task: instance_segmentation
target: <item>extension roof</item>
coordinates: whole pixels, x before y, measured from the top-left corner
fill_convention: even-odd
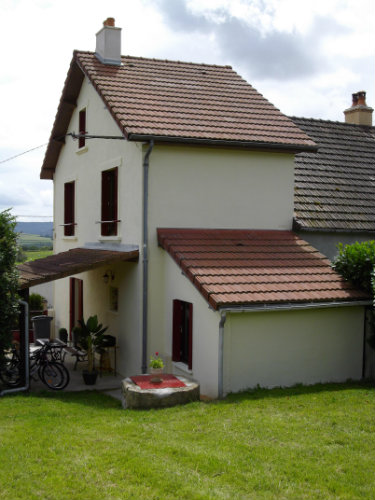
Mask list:
[[[294,123],[312,137],[319,147],[318,152],[313,154],[306,152],[295,155],[295,227],[302,230],[345,231],[375,231],[375,127],[321,120],[291,117]]]
[[[121,133],[127,140],[142,141],[147,140],[201,144],[210,144],[292,152],[317,150],[315,143],[288,118],[284,115],[243,79],[229,66],[222,66],[123,56],[121,66],[107,65],[100,62],[93,52],[75,51],[66,80],[41,172],[41,178],[52,178],[82,83],[85,76],[90,80],[117,124]]]
[[[198,229],[159,228],[157,232],[159,245],[168,252],[203,296],[215,310],[225,307],[251,306],[273,304],[297,304],[338,302],[369,301],[369,297],[366,293],[355,288],[332,270],[329,260],[291,231],[281,231]]]
[[[43,258],[21,264],[17,266],[19,273],[19,288],[24,289],[36,285],[56,280],[100,267],[106,264],[111,264],[123,261],[137,261],[139,256],[139,252],[138,248],[129,249],[128,251],[107,250],[88,248],[75,248],[68,251],[62,252]]]

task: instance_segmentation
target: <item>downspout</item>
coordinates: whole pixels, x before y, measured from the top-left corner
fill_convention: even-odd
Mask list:
[[[25,341],[24,345],[25,373],[25,384],[24,386],[11,389],[7,389],[0,392],[0,397],[8,394],[15,393],[23,391],[27,391],[29,388],[29,329],[28,325],[29,311],[29,306],[26,301],[20,300],[19,303],[24,306],[25,310]]]
[[[143,183],[143,295],[142,312],[143,316],[142,321],[142,373],[147,373],[147,338],[148,326],[147,322],[148,302],[148,188],[149,166],[149,158],[153,148],[154,144],[153,140],[150,140],[148,149],[146,152],[143,163],[144,172]]]
[[[219,324],[219,348],[218,371],[218,395],[219,399],[223,398],[223,378],[224,356],[224,327],[226,320],[226,312],[221,310],[221,316]]]

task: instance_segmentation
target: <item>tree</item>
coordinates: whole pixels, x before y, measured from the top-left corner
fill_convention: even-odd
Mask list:
[[[15,218],[11,215],[9,210],[0,212],[0,363],[3,356],[4,349],[8,348],[11,343],[11,331],[18,317],[18,272],[16,266],[16,259],[18,250],[17,243],[17,234],[15,231],[16,222]]]

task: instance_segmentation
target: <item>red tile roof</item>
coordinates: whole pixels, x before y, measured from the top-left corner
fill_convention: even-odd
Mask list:
[[[366,293],[355,288],[332,270],[329,260],[291,231],[229,230],[201,229],[169,229],[158,229],[158,244],[169,253],[190,280],[214,309],[231,306],[282,303],[343,302],[370,299]]]
[[[105,65],[98,60],[94,53],[75,51],[57,113],[41,174],[41,178],[51,178],[62,145],[56,138],[64,137],[81,87],[83,76],[87,76],[103,100],[123,134],[129,140],[143,140],[152,139],[162,141],[226,144],[252,148],[285,150],[294,152],[317,150],[314,141],[228,66],[221,66],[123,56],[121,66]]]

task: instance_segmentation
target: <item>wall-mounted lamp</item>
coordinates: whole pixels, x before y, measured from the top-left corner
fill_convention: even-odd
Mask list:
[[[111,281],[113,281],[115,277],[114,274],[111,270],[107,270],[103,276],[104,277],[102,277],[105,284],[107,284]]]

